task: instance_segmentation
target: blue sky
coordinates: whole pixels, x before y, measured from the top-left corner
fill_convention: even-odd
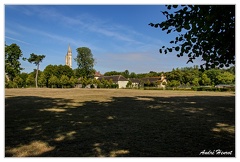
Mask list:
[[[199,60],[193,63],[186,64],[187,57],[178,58],[174,52],[166,55],[159,53],[159,48],[165,45],[177,35],[173,34],[168,35],[160,30],[147,25],[151,22],[156,23],[166,19],[161,12],[165,10],[165,6],[161,5],[5,5],[5,43],[8,45],[15,43],[19,45],[23,53],[23,57],[29,57],[31,53],[47,55],[40,65],[40,70],[44,70],[45,67],[50,64],[54,65],[65,64],[65,56],[67,52],[68,46],[70,44],[73,54],[74,59],[77,55],[76,49],[79,47],[86,47],[90,48],[96,61],[94,68],[102,73],[109,71],[123,71],[127,69],[131,72],[142,73],[153,71],[159,72],[164,71],[171,71],[173,68],[191,66],[200,64]],[[22,60],[22,67],[25,68],[24,72],[31,72],[35,67],[34,65]],[[73,69],[77,68],[77,64],[73,59]]]

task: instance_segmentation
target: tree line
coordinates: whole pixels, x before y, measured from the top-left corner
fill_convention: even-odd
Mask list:
[[[32,87],[34,83],[36,88],[39,86],[42,87],[73,87],[79,82],[77,78],[86,78],[88,79],[93,77],[95,71],[94,71],[93,67],[95,63],[95,59],[94,59],[90,49],[86,47],[80,47],[76,49],[78,53],[76,58],[74,58],[78,65],[77,69],[73,70],[69,67],[65,65],[49,65],[41,72],[39,69],[40,64],[46,56],[44,55],[30,54],[29,58],[22,58],[22,52],[20,48],[17,44],[14,43],[10,45],[5,45],[5,87],[9,88],[16,87]],[[24,61],[35,64],[38,67],[34,71],[28,74],[26,73],[20,73],[23,69],[20,62],[21,58]]]
[[[162,46],[159,50],[160,53],[172,53],[174,50],[179,58],[185,55],[189,58],[187,62],[193,62],[196,58],[201,57],[204,63],[200,66],[201,72],[198,67],[175,69],[165,73],[168,81],[168,86],[191,85],[197,86],[202,85],[233,84],[235,83],[235,5],[166,5],[166,9],[162,13],[166,19],[161,22],[148,24],[153,27],[159,28],[169,34],[175,33],[176,35],[175,39],[171,40],[166,46]],[[77,48],[77,56],[74,60],[77,62],[78,68],[73,71],[73,75],[62,74],[61,77],[57,72],[50,75],[44,70],[41,75],[39,71],[39,66],[45,57],[45,55],[37,55],[32,53],[29,58],[22,58],[22,52],[20,48],[17,44],[13,44],[9,45],[5,45],[5,87],[19,87],[23,85],[31,85],[34,77],[36,87],[40,86],[53,87],[70,86],[77,81],[78,78],[85,78],[81,80],[91,80],[93,77],[94,71],[93,67],[95,63],[95,59],[94,59],[90,49],[86,47]],[[122,75],[127,78],[134,78],[153,77],[160,76],[160,73],[152,71],[146,74],[137,74],[126,70],[123,72],[119,72],[113,71],[107,72],[103,75]],[[20,59],[26,60],[31,63],[33,63],[38,67],[35,71],[35,75],[20,73],[23,69],[21,66]],[[27,78],[23,78],[26,74]]]
[[[206,70],[202,70],[199,66],[195,66],[191,67],[188,67],[172,69],[172,71],[166,72],[157,72],[151,71],[148,73],[141,73],[137,74],[133,72],[128,72],[130,71],[126,70],[122,72],[112,71],[104,73],[104,76],[118,75],[122,75],[126,78],[136,78],[140,79],[142,78],[157,77],[161,77],[162,73],[166,76],[167,82],[167,86],[171,87],[186,86],[215,86],[220,84],[224,84],[231,85],[235,84],[235,66],[233,66],[229,68],[224,69],[220,68],[214,68]]]
[[[75,60],[78,64],[78,68],[72,69],[66,65],[47,65],[43,71],[39,71],[39,65],[41,61],[45,58],[45,55],[41,55],[31,54],[29,58],[21,58],[22,56],[21,50],[19,46],[15,44],[11,44],[10,46],[6,45],[5,48],[5,88],[35,87],[62,88],[72,88],[81,83],[82,87],[89,85],[95,85],[100,88],[117,88],[113,81],[104,80],[104,79],[100,81],[94,78],[94,73],[97,71],[93,69],[94,60],[90,49],[86,48],[78,48],[78,55]],[[163,73],[166,77],[167,81],[167,86],[171,87],[186,86],[214,86],[220,84],[235,84],[235,66],[226,69],[220,68],[214,68],[206,70],[203,70],[197,66],[192,67],[188,67],[172,69],[172,71],[166,72],[157,72],[151,71],[148,73],[141,73],[137,74],[134,72],[130,72],[127,70],[121,72],[113,71],[105,72],[103,76],[121,75],[128,79],[129,78],[137,78],[137,79],[153,77],[160,77]],[[32,71],[34,72],[28,73],[21,72],[23,69],[20,63],[19,59],[27,60],[31,63],[33,63],[38,67]],[[82,54],[86,54],[89,53],[90,55],[83,56]],[[86,67],[84,67],[85,64],[89,65]],[[84,60],[81,58],[87,58]]]

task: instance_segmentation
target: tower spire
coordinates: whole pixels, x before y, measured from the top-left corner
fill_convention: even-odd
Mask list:
[[[70,48],[70,43],[68,46],[68,53],[72,53],[71,46]]]
[[[72,68],[72,51],[69,43],[67,54],[65,58],[65,64],[71,68]]]

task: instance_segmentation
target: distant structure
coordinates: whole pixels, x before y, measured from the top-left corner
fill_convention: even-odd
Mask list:
[[[68,67],[72,68],[72,51],[70,46],[69,44],[67,54],[65,58],[65,65],[70,66]]]

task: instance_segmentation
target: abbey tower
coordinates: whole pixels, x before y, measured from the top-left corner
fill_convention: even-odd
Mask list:
[[[65,65],[70,66],[68,67],[72,68],[72,51],[70,46],[69,44],[67,54],[65,58]]]

